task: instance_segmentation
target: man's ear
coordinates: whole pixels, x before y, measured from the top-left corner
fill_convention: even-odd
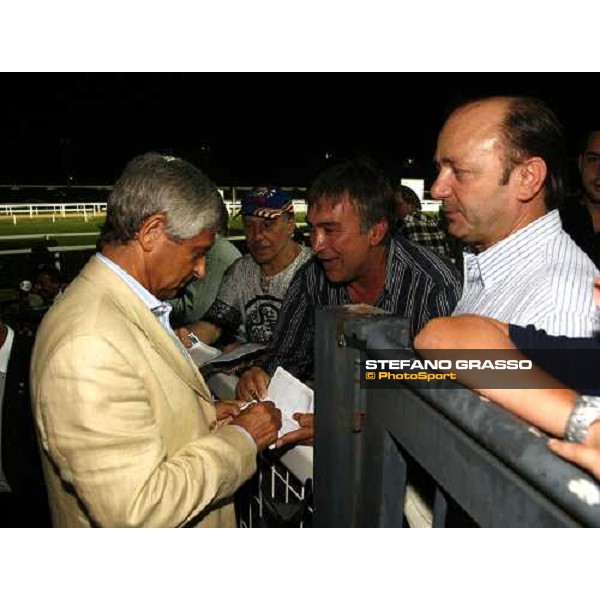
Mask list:
[[[596,278],[594,282],[594,301],[595,303],[597,308],[600,309],[600,278]]]
[[[515,170],[516,184],[518,188],[517,196],[520,201],[524,202],[528,202],[538,195],[546,180],[547,172],[547,167],[545,161],[539,157],[532,157],[517,166]]]
[[[288,215],[288,220],[287,227],[288,233],[292,238],[296,225],[294,216],[290,215],[289,217]]]
[[[369,243],[373,246],[379,245],[386,235],[388,231],[389,227],[387,221],[381,220],[371,227],[369,231]]]
[[[143,222],[137,234],[137,239],[144,251],[152,251],[162,239],[166,231],[166,215],[161,213],[157,213],[146,218]]]

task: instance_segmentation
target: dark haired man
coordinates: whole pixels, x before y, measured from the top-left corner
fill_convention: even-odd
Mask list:
[[[407,186],[399,184],[394,186],[395,213],[398,232],[407,239],[427,247],[443,258],[450,260],[450,250],[446,235],[441,226],[437,217],[427,215],[422,212],[420,199],[414,190]]]
[[[264,398],[271,375],[279,365],[300,378],[313,378],[313,348],[316,307],[364,303],[408,319],[411,335],[416,334],[430,318],[451,314],[460,293],[460,281],[456,271],[428,249],[401,238],[391,236],[394,208],[392,187],[386,176],[369,162],[358,160],[343,162],[324,171],[312,184],[307,195],[308,210],[307,219],[311,232],[311,243],[315,258],[307,263],[296,275],[284,300],[277,328],[270,344],[268,356],[261,367],[253,367],[241,377],[236,395],[243,399],[258,395]],[[295,432],[284,438],[284,442],[298,440],[302,433]]]
[[[595,263],[596,267],[600,267],[600,129],[590,131],[586,137],[578,159],[578,166],[581,179],[581,193],[574,197],[569,198],[561,208],[561,216],[565,230]]]
[[[57,268],[49,265],[41,265],[36,272],[34,287],[34,291],[38,293],[47,305],[50,305],[61,296],[64,290],[64,286],[61,273]]]
[[[29,388],[29,375],[32,346],[31,338],[19,335],[3,322],[0,314],[0,527],[46,527],[50,525],[50,516],[32,415]]]

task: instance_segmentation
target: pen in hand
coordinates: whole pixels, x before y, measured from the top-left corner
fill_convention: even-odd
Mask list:
[[[245,402],[241,405],[239,406],[240,410],[244,410],[254,403],[256,403],[260,402],[260,399],[257,394],[255,390],[252,390],[250,393],[252,397],[252,399]]]

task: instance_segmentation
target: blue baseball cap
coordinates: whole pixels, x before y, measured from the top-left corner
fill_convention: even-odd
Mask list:
[[[285,213],[292,214],[294,212],[292,199],[289,194],[285,192],[278,187],[267,187],[263,186],[254,188],[243,196],[241,202],[241,214],[247,216],[256,216],[264,218],[273,219],[277,218]]]

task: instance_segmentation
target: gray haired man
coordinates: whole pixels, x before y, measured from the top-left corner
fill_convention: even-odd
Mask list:
[[[39,330],[32,361],[32,395],[54,525],[59,526],[226,526],[235,524],[231,495],[255,470],[257,452],[275,441],[280,424],[280,412],[270,403],[256,404],[241,412],[236,403],[213,403],[205,382],[169,325],[169,306],[164,300],[172,297],[192,276],[203,277],[206,251],[212,246],[219,221],[222,201],[213,183],[192,165],[180,159],[147,153],[130,161],[108,199],[107,218],[99,240],[101,249],[48,312]]]

